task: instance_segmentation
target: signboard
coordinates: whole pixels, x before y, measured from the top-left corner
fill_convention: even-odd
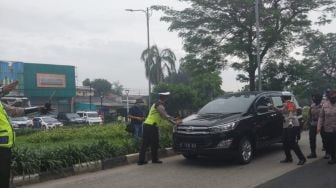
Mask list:
[[[46,88],[65,88],[66,86],[66,82],[65,75],[57,74],[48,74],[38,73],[36,74],[37,82],[37,87]]]

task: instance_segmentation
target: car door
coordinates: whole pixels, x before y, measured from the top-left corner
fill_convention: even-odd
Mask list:
[[[255,129],[257,142],[258,146],[263,146],[269,144],[272,140],[273,139],[272,126],[275,113],[274,111],[270,110],[269,104],[271,102],[269,97],[267,96],[262,96],[256,101],[255,106]]]

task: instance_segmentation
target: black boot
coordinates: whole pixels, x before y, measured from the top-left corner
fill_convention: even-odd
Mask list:
[[[296,164],[299,165],[304,165],[306,161],[306,159],[302,159]]]

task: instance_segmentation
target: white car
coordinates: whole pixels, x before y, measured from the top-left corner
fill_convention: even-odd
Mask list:
[[[33,128],[40,128],[47,129],[61,127],[63,126],[63,123],[59,122],[57,119],[50,117],[47,116],[43,117],[37,117],[33,118]]]
[[[15,128],[25,128],[30,127],[32,126],[32,122],[28,117],[22,116],[24,117],[10,117],[12,125]]]
[[[94,124],[102,124],[103,122],[102,118],[100,117],[96,111],[77,111],[79,112],[75,112],[81,117],[84,118],[85,122],[91,125]]]

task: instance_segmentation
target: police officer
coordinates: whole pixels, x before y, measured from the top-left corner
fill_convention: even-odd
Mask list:
[[[328,96],[329,100],[324,102],[321,111],[319,118],[317,132],[319,133],[323,127],[326,135],[326,149],[327,153],[331,156],[331,160],[327,162],[329,163],[327,164],[335,164],[336,162],[336,111],[336,91],[331,91]]]
[[[317,157],[316,152],[316,143],[317,125],[318,121],[320,112],[321,112],[322,106],[321,102],[322,100],[322,95],[320,94],[313,94],[312,96],[312,100],[313,102],[310,107],[308,117],[309,135],[310,146],[311,152],[307,157],[308,158],[315,158]]]
[[[282,163],[288,163],[293,161],[292,156],[290,150],[292,149],[298,157],[299,161],[296,165],[301,165],[305,164],[306,160],[299,146],[297,141],[299,133],[300,133],[300,125],[298,119],[296,115],[296,108],[294,104],[291,100],[291,96],[284,96],[283,99],[284,103],[282,108],[277,109],[279,108],[274,107],[274,109],[282,114],[284,118],[283,127],[283,132],[282,136],[283,142],[283,146],[286,158],[285,159],[280,161]]]
[[[161,122],[161,121],[165,119],[172,123],[177,125],[178,123],[175,118],[174,118],[169,115],[168,114],[165,109],[165,104],[168,99],[170,92],[166,92],[164,93],[159,93],[159,99],[156,103],[151,106],[149,113],[145,121],[144,120],[143,131],[143,140],[139,156],[138,165],[143,165],[148,163],[145,159],[146,150],[149,145],[151,147],[152,163],[157,163],[159,164],[163,162],[158,159],[159,137],[159,130],[158,126]]]
[[[13,117],[18,116],[22,116],[29,113],[40,112],[46,113],[51,110],[50,105],[46,105],[45,107],[38,107],[22,108],[14,107],[3,104],[0,101],[0,188],[8,188],[9,186],[10,173],[11,161],[11,149],[14,144],[15,138],[15,134],[10,123],[8,119],[8,115]],[[0,95],[1,97],[7,94],[17,86],[19,82],[15,81],[10,84],[0,88]]]

